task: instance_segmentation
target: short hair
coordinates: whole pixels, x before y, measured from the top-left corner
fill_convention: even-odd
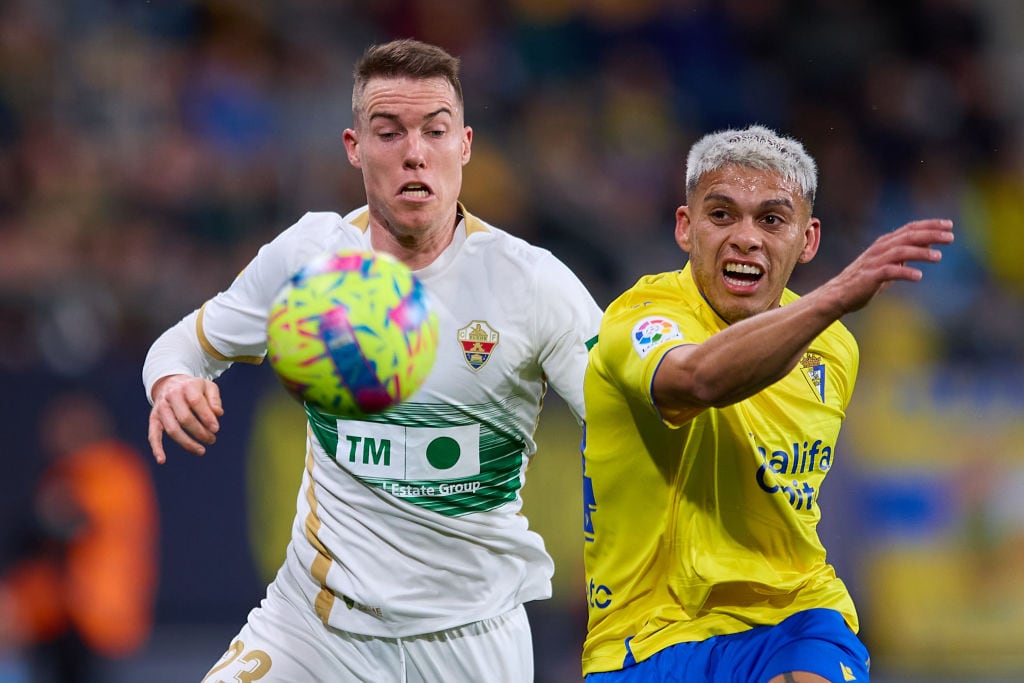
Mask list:
[[[363,94],[369,81],[374,78],[408,78],[419,79],[442,78],[448,81],[454,90],[458,105],[464,108],[463,93],[460,78],[460,60],[439,47],[413,39],[400,39],[386,43],[373,45],[366,49],[361,58],[354,67],[353,75],[354,79],[352,101],[353,115],[357,119],[363,105]]]
[[[798,185],[809,204],[813,206],[817,183],[817,168],[815,162],[798,140],[778,134],[769,128],[759,125],[753,125],[743,129],[729,129],[705,135],[692,146],[687,157],[686,180],[686,192],[688,201],[703,176],[730,164],[775,172]]]

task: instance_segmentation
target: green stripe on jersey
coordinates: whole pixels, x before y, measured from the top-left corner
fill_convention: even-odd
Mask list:
[[[457,516],[493,509],[514,500],[520,487],[525,441],[517,427],[512,411],[500,404],[453,406],[448,405],[407,403],[358,420],[340,419],[307,406],[306,410],[313,433],[327,453],[336,463],[370,486],[376,486],[408,502],[448,516]]]

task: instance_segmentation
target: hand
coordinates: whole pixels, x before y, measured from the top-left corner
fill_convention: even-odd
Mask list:
[[[906,264],[910,262],[937,262],[941,260],[941,251],[935,247],[949,244],[954,240],[952,221],[943,219],[916,220],[880,237],[846,268],[825,286],[834,289],[844,314],[864,307],[876,295],[896,280],[919,281],[923,275],[921,270]]]
[[[162,465],[167,459],[163,446],[164,433],[186,450],[197,455],[203,455],[206,450],[204,444],[211,445],[215,442],[219,424],[218,419],[223,413],[219,388],[213,381],[186,375],[172,375],[162,378],[155,383],[152,390],[153,405],[149,420],[148,439],[156,461]]]

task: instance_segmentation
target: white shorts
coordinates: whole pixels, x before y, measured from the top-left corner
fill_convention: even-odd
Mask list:
[[[262,683],[368,682],[377,683],[477,683],[484,681],[500,681],[504,683],[532,683],[534,674],[531,633],[525,609],[521,605],[502,615],[440,632],[401,638],[386,638],[349,633],[324,625],[310,609],[300,607],[286,598],[274,581],[260,607],[250,611],[248,620],[226,652],[203,679],[203,683],[257,682]]]

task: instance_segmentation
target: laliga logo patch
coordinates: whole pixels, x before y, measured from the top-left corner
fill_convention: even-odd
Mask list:
[[[477,371],[486,363],[497,344],[499,339],[499,334],[490,327],[486,321],[473,320],[465,327],[458,330],[457,337],[463,351],[464,359],[472,370]]]
[[[642,359],[655,347],[665,342],[684,338],[676,323],[670,320],[660,317],[647,317],[638,322],[632,330],[632,339],[633,347]]]
[[[825,401],[825,366],[821,356],[809,352],[805,354],[800,363],[802,373],[816,395],[823,404]]]

